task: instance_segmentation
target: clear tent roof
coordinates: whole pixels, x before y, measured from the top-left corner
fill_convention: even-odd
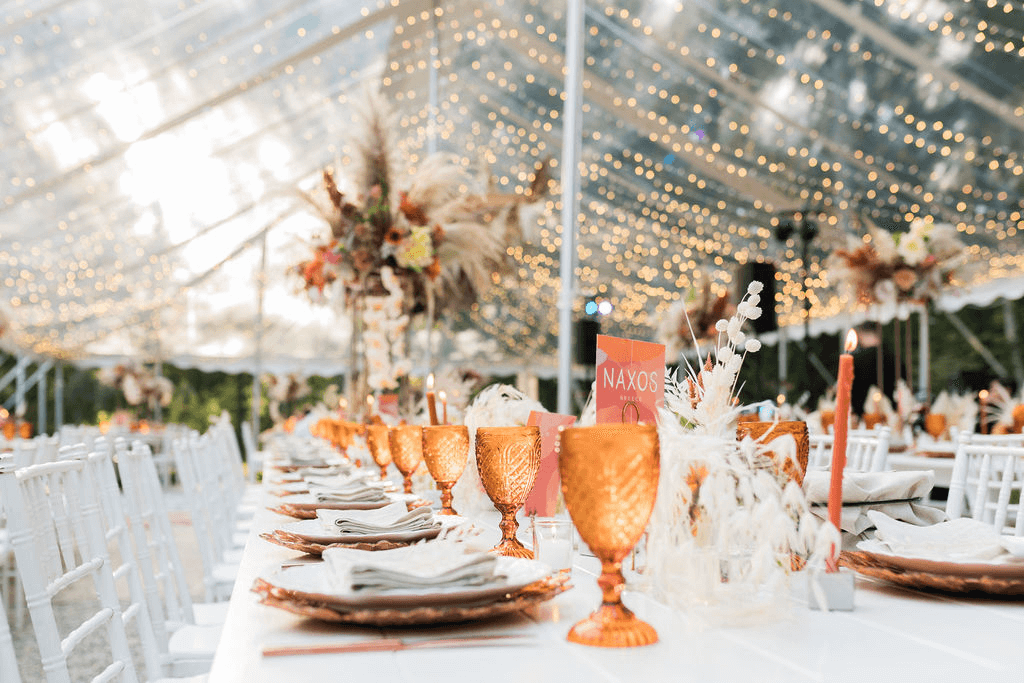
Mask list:
[[[524,0],[402,0],[342,3],[325,0],[9,0],[0,5],[0,252],[4,346],[86,362],[123,357],[157,358],[210,368],[252,369],[259,335],[265,368],[333,374],[347,365],[349,325],[337,306],[313,304],[288,269],[306,256],[312,234],[324,229],[296,199],[294,188],[313,188],[324,165],[345,163],[352,102],[367,84],[380,85],[400,116],[404,151],[414,167],[430,141],[475,163],[486,161],[500,191],[526,187],[536,162],[549,157],[560,175],[565,4]],[[1024,96],[1018,77],[1024,53],[1024,5],[1018,0],[785,0],[587,0],[578,291],[609,298],[615,306],[605,330],[648,338],[669,306],[694,287],[730,288],[739,263],[767,259],[779,267],[781,323],[802,323],[801,249],[773,237],[772,219],[811,206],[823,229],[808,259],[812,317],[825,320],[852,308],[830,282],[823,257],[869,221],[891,227],[925,214],[956,226],[978,268],[969,286],[1024,275],[1022,208]],[[452,361],[552,364],[556,330],[560,199],[554,182],[547,213],[530,242],[513,251],[521,277],[493,290],[444,337]]]

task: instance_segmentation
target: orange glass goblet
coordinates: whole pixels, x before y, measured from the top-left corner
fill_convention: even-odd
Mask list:
[[[392,455],[390,450],[389,437],[389,427],[386,425],[375,425],[367,427],[367,444],[373,459],[380,469],[380,479],[383,480],[387,478],[387,467],[392,461]]]
[[[926,432],[931,435],[937,442],[945,431],[947,426],[947,420],[945,415],[940,413],[930,413],[925,415],[924,424]]]
[[[394,463],[404,478],[404,493],[412,493],[412,476],[423,460],[422,443],[422,428],[417,425],[401,425],[390,429],[388,436],[391,455]]]
[[[464,470],[468,459],[469,445],[468,427],[461,425],[423,426],[423,458],[431,475],[441,491],[442,515],[457,515],[452,505],[452,489]]]
[[[569,630],[568,640],[579,644],[606,647],[631,647],[656,643],[659,637],[653,627],[637,618],[621,601],[621,592],[624,586],[621,563],[641,537],[653,510],[657,492],[660,466],[659,444],[656,426],[634,424],[602,424],[593,426],[566,429],[561,433],[559,464],[562,488],[570,515],[582,538],[602,563],[602,573],[597,583],[602,591],[602,603],[598,610]]]
[[[491,551],[506,556],[533,559],[533,553],[516,538],[518,527],[516,513],[526,500],[535,483],[541,460],[541,441],[539,428],[535,426],[518,427],[480,427],[476,433],[476,455],[478,471],[485,491],[503,517],[500,523],[503,538]]]

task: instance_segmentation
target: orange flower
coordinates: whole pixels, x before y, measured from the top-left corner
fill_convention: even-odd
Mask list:
[[[436,280],[439,276],[441,272],[441,268],[439,259],[436,255],[432,263],[424,269],[425,274],[432,280]]]
[[[425,212],[422,207],[409,201],[406,194],[402,192],[399,206],[399,210],[409,221],[412,225],[427,225],[427,218]]]
[[[402,242],[404,235],[402,231],[395,227],[390,227],[385,234],[385,241],[393,245],[398,245]]]
[[[708,475],[708,468],[704,465],[695,466],[691,465],[686,478],[686,482],[690,489],[695,494]]]

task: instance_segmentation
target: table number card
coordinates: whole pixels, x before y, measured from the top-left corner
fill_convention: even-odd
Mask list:
[[[658,408],[664,404],[665,345],[655,343],[597,335],[596,423],[639,422],[656,425]]]
[[[378,401],[378,412],[383,415],[387,415],[395,418],[399,418],[399,398],[398,394],[388,393],[380,394]]]
[[[576,420],[575,416],[531,411],[527,424],[539,427],[541,436],[541,462],[535,484],[524,505],[525,514],[534,514],[545,517],[556,515],[560,481],[558,465],[559,433],[561,428],[571,426]]]

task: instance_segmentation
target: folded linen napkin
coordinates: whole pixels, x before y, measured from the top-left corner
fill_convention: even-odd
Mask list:
[[[861,542],[857,548],[873,552],[887,552],[893,554],[940,561],[961,562],[1000,562],[1012,560],[1012,556],[1004,548],[1000,534],[989,524],[967,518],[960,518],[928,526],[917,526],[896,520],[879,511],[872,511],[867,514],[876,528],[875,539]]]
[[[343,534],[365,535],[383,533],[410,532],[439,527],[440,523],[436,521],[431,507],[420,507],[408,512],[405,503],[397,502],[383,507],[371,510],[335,510],[317,509],[317,516],[324,528],[331,531],[339,531]]]
[[[875,526],[867,513],[872,510],[878,510],[893,518],[921,526],[937,524],[945,519],[945,512],[919,502],[929,494],[933,484],[935,474],[931,471],[903,471],[899,472],[844,472],[843,485],[843,507],[841,515],[841,530],[858,535]],[[808,503],[812,505],[812,511],[822,519],[827,519],[827,509],[823,506],[828,500],[831,473],[827,471],[810,471],[804,478],[804,489]]]
[[[366,551],[341,548],[329,548],[322,554],[332,580],[351,590],[442,589],[483,585],[505,577],[495,572],[498,562],[498,556],[487,552],[467,552],[453,542],[438,541],[382,551]]]
[[[341,489],[351,487],[364,487],[371,486],[381,488],[389,488],[394,485],[386,480],[380,480],[376,473],[361,472],[329,475],[309,474],[303,476],[303,480],[307,483],[327,488]]]
[[[365,503],[386,501],[390,499],[387,492],[383,489],[378,487],[367,487],[349,488],[337,490],[333,489],[326,490],[310,485],[310,492],[315,498],[317,502],[326,503],[334,503],[357,502]]]

